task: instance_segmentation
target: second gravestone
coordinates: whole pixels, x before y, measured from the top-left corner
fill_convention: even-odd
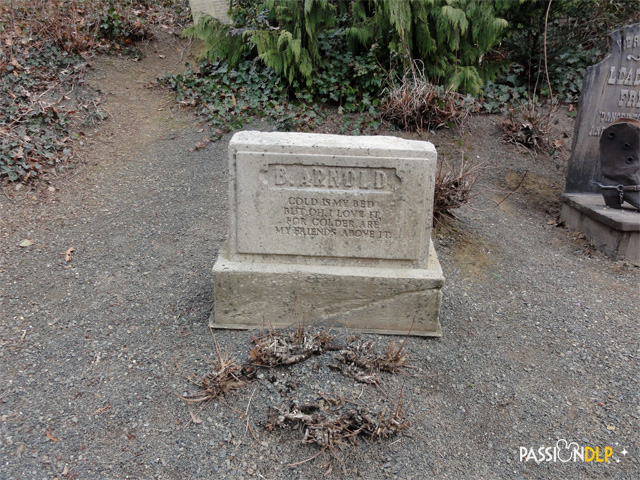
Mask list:
[[[439,313],[444,279],[431,239],[431,229],[436,162],[436,151],[431,143],[390,137],[361,137],[292,133],[241,132],[234,135],[229,145],[230,179],[230,226],[229,237],[214,266],[214,314],[212,326],[219,328],[248,328],[291,325],[295,323],[335,325],[365,332],[441,336]]]
[[[565,193],[561,197],[563,203],[561,217],[568,227],[582,232],[598,248],[616,260],[626,260],[640,266],[640,215],[626,203],[621,209],[610,208],[604,203],[601,187],[597,184],[603,182],[599,158],[601,135],[613,122],[622,119],[640,120],[640,24],[627,26],[611,33],[610,52],[599,64],[587,68],[583,85],[578,117],[576,121],[572,150],[568,168]],[[626,160],[633,150],[628,150],[621,159]]]

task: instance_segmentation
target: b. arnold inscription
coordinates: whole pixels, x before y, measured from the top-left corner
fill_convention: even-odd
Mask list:
[[[268,167],[270,186],[278,188],[323,188],[337,190],[364,190],[391,191],[399,182],[394,169],[380,169],[349,167],[332,167],[300,165],[293,164],[287,165],[275,164]]]

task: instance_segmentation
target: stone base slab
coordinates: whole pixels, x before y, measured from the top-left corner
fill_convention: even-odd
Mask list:
[[[226,254],[221,252],[214,266],[214,312],[210,322],[211,328],[238,329],[281,327],[299,323],[307,325],[340,326],[359,332],[397,335],[442,336],[439,316],[444,278],[435,250],[430,244],[428,268],[353,267],[316,265],[254,263],[231,261]]]
[[[640,265],[640,212],[629,208],[613,209],[605,206],[603,197],[599,194],[581,194],[565,193],[561,197],[563,203],[561,213],[561,218],[568,228],[580,231],[600,250],[615,260],[626,260],[636,265]]]

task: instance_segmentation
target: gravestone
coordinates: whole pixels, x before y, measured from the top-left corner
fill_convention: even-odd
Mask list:
[[[230,24],[231,20],[228,14],[230,6],[229,0],[189,0],[189,4],[192,14],[194,24],[198,23],[199,19],[203,14],[208,15],[219,20],[224,24]]]
[[[575,128],[571,155],[569,161],[565,192],[561,198],[563,202],[561,217],[569,228],[578,230],[585,234],[594,245],[614,259],[625,259],[640,265],[640,215],[632,208],[615,209],[607,207],[603,200],[600,187],[592,182],[602,182],[599,160],[600,136],[610,123],[623,118],[640,120],[640,24],[635,24],[610,33],[610,51],[604,60],[586,70]]]
[[[629,118],[640,120],[640,24],[636,24],[610,34],[610,50],[606,58],[596,65],[587,68],[583,85],[566,182],[566,193],[600,193],[599,188],[589,182],[593,180],[599,181],[600,175],[598,157],[600,136],[605,128],[611,123],[622,118]]]
[[[238,132],[229,143],[229,193],[230,223],[229,236],[214,266],[214,309],[211,326],[218,328],[248,328],[290,325],[294,323],[340,325],[359,331],[398,334],[441,336],[439,314],[444,278],[431,241],[431,229],[436,161],[436,151],[431,143],[391,137],[362,137],[293,133]]]

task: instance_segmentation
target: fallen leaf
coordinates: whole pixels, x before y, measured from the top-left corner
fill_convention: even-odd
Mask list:
[[[234,94],[232,94],[232,99],[234,107],[238,106],[237,105],[237,103],[236,98]]]
[[[10,59],[10,64],[19,69],[21,69],[23,68],[21,64],[18,62],[14,56],[11,56]]]
[[[166,57],[166,55],[159,54],[158,57],[162,59],[165,59]]]
[[[206,146],[205,142],[197,142],[195,146],[195,150],[200,150],[206,147]]]
[[[190,410],[189,411],[189,412],[191,416],[192,420],[194,424],[198,424],[202,423],[202,419],[201,419],[195,414]]]
[[[55,442],[59,442],[60,440],[60,439],[56,437],[48,430],[46,432],[47,437],[51,440]]]
[[[69,470],[67,465],[66,464],[62,472],[61,473],[62,476],[66,476],[68,474]]]
[[[34,241],[30,239],[25,239],[18,245],[21,247],[28,247],[34,244]]]
[[[612,425],[608,426],[607,425],[607,430],[611,431],[615,431],[616,427]]]
[[[569,112],[572,112],[574,110],[574,106],[575,105],[571,104],[569,106]]]
[[[56,191],[55,187],[51,186],[49,186],[48,189],[49,192],[54,192]]]
[[[65,260],[67,263],[71,261],[72,259],[72,254],[75,250],[75,248],[74,247],[70,247],[64,254],[65,256]]]
[[[549,225],[553,225],[555,222],[554,220],[550,220],[546,223]]]

